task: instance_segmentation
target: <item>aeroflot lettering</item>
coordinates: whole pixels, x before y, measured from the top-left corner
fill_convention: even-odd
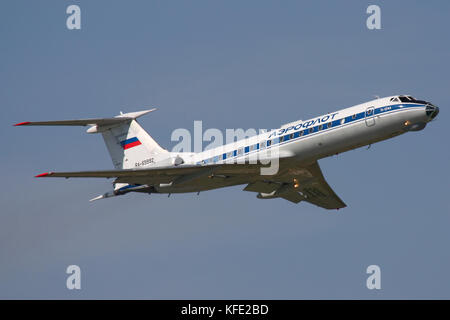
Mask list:
[[[286,128],[279,129],[270,134],[268,138],[270,138],[273,136],[282,135],[290,131],[290,130],[294,130],[296,131],[302,128],[306,129],[317,124],[326,122],[334,120],[335,116],[339,113],[337,111],[336,113],[330,114],[311,120],[300,123],[294,126],[290,126]]]

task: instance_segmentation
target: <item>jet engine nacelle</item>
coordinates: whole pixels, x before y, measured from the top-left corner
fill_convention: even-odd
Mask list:
[[[179,165],[183,164],[184,162],[183,158],[181,158],[178,154],[176,157],[172,158],[172,164],[176,166]]]

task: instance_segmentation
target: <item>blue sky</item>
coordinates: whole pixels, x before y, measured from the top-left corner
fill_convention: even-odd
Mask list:
[[[286,298],[290,299],[317,298],[385,299],[450,298],[450,279],[448,175],[449,151],[444,125],[448,122],[450,54],[448,14],[450,7],[449,1],[344,1],[282,1],[54,1],[2,1],[0,5],[0,133],[5,141],[1,156],[3,188],[0,194],[0,298],[160,298]],[[89,170],[113,168],[100,136],[84,134],[84,128],[17,128],[10,125],[20,121],[104,117],[157,105],[159,110],[141,119],[140,123],[162,146],[171,149],[176,143],[169,140],[175,128],[193,128],[193,121],[202,119],[204,128],[273,128],[288,122],[312,117],[383,96],[407,93],[434,103],[442,109],[436,121],[423,130],[319,161],[328,182],[349,207],[335,213],[304,203],[296,205],[283,200],[258,200],[255,194],[241,191],[242,186],[196,194],[171,195],[131,195],[89,203],[88,199],[111,189],[110,181],[90,179],[34,179],[33,175],[50,170]],[[66,266],[78,264],[82,272],[82,290],[66,290]],[[66,7],[74,3],[81,7],[82,29],[69,31],[66,27]],[[382,290],[366,289],[366,267],[373,264],[381,266]],[[366,29],[366,7],[371,4],[380,5],[382,30]]]

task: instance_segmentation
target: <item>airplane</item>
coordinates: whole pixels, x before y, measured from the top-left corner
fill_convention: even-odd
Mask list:
[[[30,122],[18,123],[14,126],[89,126],[87,133],[101,133],[113,162],[115,170],[67,172],[48,172],[37,175],[38,178],[57,177],[115,178],[112,190],[90,200],[91,201],[123,195],[132,192],[152,194],[156,193],[167,194],[197,192],[237,185],[246,185],[243,190],[257,193],[257,198],[262,199],[280,198],[296,203],[304,201],[326,209],[338,209],[346,207],[345,203],[339,198],[325,180],[318,163],[320,159],[391,138],[410,131],[418,131],[424,129],[427,123],[435,119],[439,112],[439,108],[431,103],[423,100],[418,100],[409,95],[397,95],[377,99],[304,121],[300,120],[283,125],[279,128],[202,152],[170,152],[159,145],[138,123],[136,119],[155,110],[153,109],[122,114],[111,118]],[[263,170],[274,163],[278,164],[273,172],[263,174]]]

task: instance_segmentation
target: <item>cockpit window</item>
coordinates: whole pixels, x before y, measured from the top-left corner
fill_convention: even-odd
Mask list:
[[[409,98],[408,96],[399,96],[400,101],[402,102],[406,102],[406,103],[410,102],[414,102],[414,100]]]
[[[410,103],[415,103],[428,104],[428,102],[422,100],[418,100],[411,96],[399,96],[399,98],[401,102]]]
[[[393,97],[389,100],[392,102],[399,102],[400,101],[397,97]]]

